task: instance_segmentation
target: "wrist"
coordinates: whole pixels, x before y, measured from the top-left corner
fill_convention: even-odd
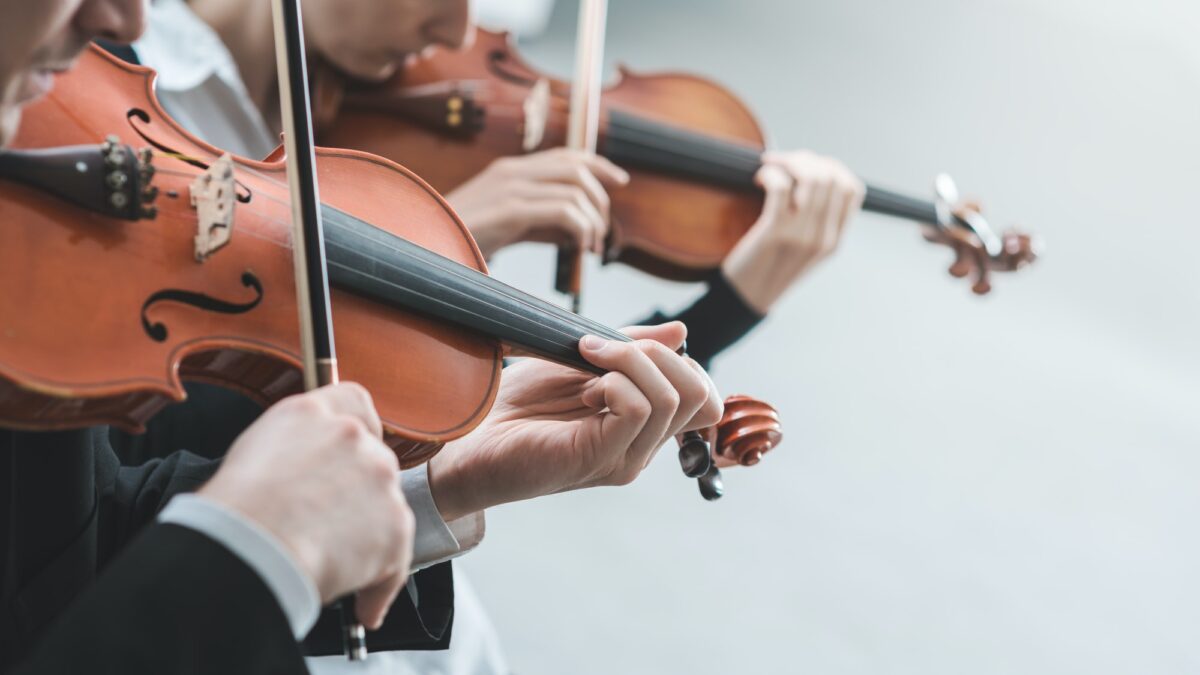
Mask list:
[[[484,258],[489,260],[502,249],[511,244],[521,236],[521,232],[516,232],[514,227],[504,220],[495,218],[492,214],[476,214],[468,210],[458,213],[466,226]]]
[[[793,237],[769,227],[761,229],[753,228],[722,262],[721,271],[725,279],[752,310],[764,316],[794,282],[801,277],[814,262],[811,248]]]
[[[483,511],[487,504],[475,504],[476,492],[464,478],[463,473],[447,447],[428,461],[427,475],[430,493],[439,513],[444,521],[451,522],[476,512]]]

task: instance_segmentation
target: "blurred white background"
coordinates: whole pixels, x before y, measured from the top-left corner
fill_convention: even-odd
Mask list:
[[[1048,253],[1035,268],[996,280],[993,296],[979,299],[943,272],[949,255],[924,243],[913,225],[869,215],[858,218],[837,256],[787,298],[761,329],[716,363],[714,376],[725,393],[747,392],[776,403],[785,421],[785,444],[757,468],[726,473],[727,498],[706,504],[680,472],[670,447],[635,486],[575,493],[493,511],[485,544],[462,562],[491,610],[514,668],[520,674],[726,673],[1200,673],[1200,340],[1200,222],[1195,212],[1200,180],[1200,4],[1162,0],[915,0],[901,3],[882,0],[612,0],[606,58],[643,70],[686,68],[725,83],[751,103],[777,148],[807,147],[840,157],[869,181],[923,195],[938,171],[952,172],[965,194],[982,197],[993,225],[1019,224],[1046,237]],[[700,292],[615,266],[588,270],[587,314],[618,326],[656,306],[674,310]],[[545,33],[521,47],[534,63],[565,76],[571,70],[576,1],[559,0]],[[502,255],[493,264],[500,278],[548,293],[553,255],[528,246]]]

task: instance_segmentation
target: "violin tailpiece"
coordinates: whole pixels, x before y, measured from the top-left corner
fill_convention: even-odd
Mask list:
[[[133,221],[156,218],[157,211],[154,205],[159,190],[152,185],[155,169],[148,148],[139,152],[110,136],[100,145],[88,145],[32,150],[0,152],[0,179],[21,183],[54,195],[76,205],[103,216]]]

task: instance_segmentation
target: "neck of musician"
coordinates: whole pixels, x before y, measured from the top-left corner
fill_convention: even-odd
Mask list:
[[[271,0],[190,0],[189,7],[215,31],[229,50],[238,67],[241,76],[251,98],[275,133],[280,131],[279,102]]]

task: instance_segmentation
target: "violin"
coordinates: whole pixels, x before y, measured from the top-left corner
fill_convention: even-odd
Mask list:
[[[135,433],[165,404],[184,399],[183,378],[231,387],[266,405],[303,389],[291,233],[291,200],[280,150],[261,162],[233,156],[190,135],[165,113],[153,94],[153,71],[123,62],[93,45],[47,97],[27,109],[13,151],[0,153],[0,219],[6,239],[0,254],[0,425],[44,431],[109,423]],[[424,462],[447,441],[465,435],[485,417],[495,397],[506,350],[547,358],[586,372],[602,373],[578,354],[578,341],[587,333],[624,342],[630,337],[492,279],[470,234],[442,197],[415,174],[389,160],[351,150],[315,150],[340,372],[371,390],[388,441],[405,468]],[[694,437],[685,445],[704,448],[703,474],[720,481],[706,443]]]
[[[718,83],[685,73],[638,74],[621,66],[619,80],[602,91],[597,152],[630,172],[631,183],[610,195],[612,223],[604,261],[620,261],[662,278],[682,281],[702,279],[716,268],[760,215],[764,196],[754,181],[765,145],[763,131],[747,105]],[[314,102],[319,140],[324,144],[363,149],[401,162],[444,193],[456,188],[498,158],[562,146],[566,137],[571,86],[535,69],[522,59],[506,34],[479,29],[471,46],[462,50],[437,48],[382,85],[352,82],[328,66],[314,73]],[[1027,233],[993,231],[974,202],[960,201],[952,179],[938,176],[935,200],[915,198],[868,184],[863,209],[933,227],[927,238],[952,248],[957,257],[949,272],[956,277],[971,277],[972,291],[982,295],[991,289],[990,273],[1020,269],[1037,258],[1041,243]]]

